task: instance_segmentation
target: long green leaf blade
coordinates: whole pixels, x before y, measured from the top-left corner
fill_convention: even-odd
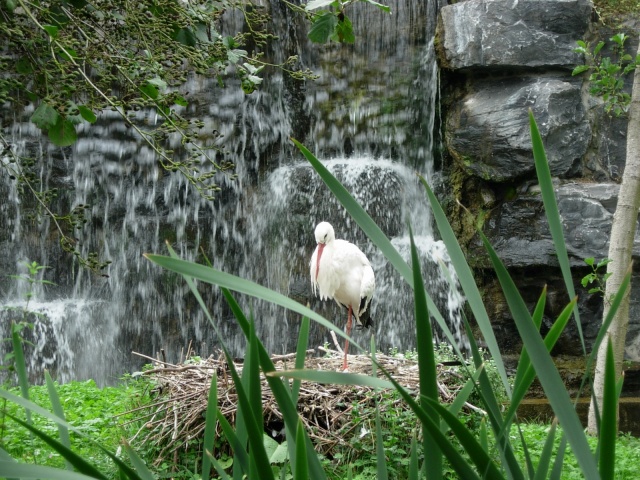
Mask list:
[[[508,396],[511,397],[511,388],[506,371],[493,329],[491,320],[490,320],[473,274],[445,213],[427,182],[424,178],[420,177],[421,182],[425,188],[435,219],[439,231],[457,275],[461,287],[477,322],[479,328],[495,363]]]
[[[541,136],[538,129],[532,110],[529,109],[530,130],[531,132],[533,155],[545,211],[554,245],[556,254],[561,270],[569,298],[574,298],[576,295],[563,230],[556,199],[550,170]],[[586,348],[578,309],[575,309],[574,314],[576,326],[579,336],[584,354],[586,355]]]
[[[382,430],[381,426],[380,409],[376,401],[375,414],[376,436],[376,457],[377,473],[376,478],[379,480],[388,480],[388,472],[386,462]]]
[[[617,423],[618,405],[617,388],[615,374],[615,363],[613,350],[611,339],[608,338],[605,363],[604,382],[603,392],[602,415],[601,419],[598,445],[599,455],[599,469],[601,478],[605,479],[614,478],[615,462],[615,449],[617,438]]]
[[[62,419],[65,419],[64,411],[57,391],[48,370],[45,370],[45,380],[50,400],[54,414],[55,414]],[[70,450],[71,446],[68,429],[61,425],[58,425],[58,428],[60,443]],[[72,465],[65,459],[66,470],[72,470]]]
[[[587,479],[598,479],[599,477],[595,460],[591,452],[581,425],[565,386],[533,322],[526,306],[510,276],[485,236],[480,231],[480,235],[492,262],[518,330],[528,351],[543,388],[555,413],[558,417],[583,473]]]
[[[438,401],[439,395],[435,358],[433,347],[433,338],[425,291],[423,288],[414,288],[415,319],[417,344],[419,375],[419,386],[421,397]],[[427,479],[438,480],[442,478],[442,454],[435,440],[430,435],[423,435],[423,447],[425,458]],[[424,285],[420,269],[420,262],[414,240],[412,230],[409,229],[414,285]],[[432,419],[435,424],[439,423],[439,417],[433,412]]]
[[[179,259],[153,254],[144,254],[146,258],[164,268],[171,271],[234,291],[255,297],[283,307],[308,317],[327,328],[335,331],[337,335],[350,340],[348,341],[362,352],[363,348],[350,337],[345,334],[342,329],[337,327],[319,314],[284,295],[252,282],[230,274],[205,266]]]
[[[215,372],[212,376],[207,403],[205,418],[205,426],[203,444],[203,450],[205,453],[202,460],[202,478],[206,479],[210,478],[211,464],[212,466],[211,459],[213,455],[213,451],[215,439],[217,419],[216,417],[217,403],[217,378]]]

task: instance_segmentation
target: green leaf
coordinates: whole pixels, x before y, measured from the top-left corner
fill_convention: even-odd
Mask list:
[[[557,418],[554,418],[542,451],[540,456],[535,475],[534,480],[544,480],[548,478],[551,459],[553,456],[553,451],[556,428],[557,428]]]
[[[32,115],[30,119],[37,127],[43,130],[47,130],[54,126],[58,121],[60,116],[56,110],[45,102],[41,102]]]
[[[188,106],[188,102],[187,101],[184,97],[180,96],[177,96],[174,101],[175,101],[175,104],[181,106],[185,107]]]
[[[23,479],[37,479],[44,478],[52,480],[95,480],[95,477],[75,472],[45,466],[26,464],[5,460],[0,460],[0,471],[2,471],[3,476],[12,477]]]
[[[331,37],[331,39],[337,42],[342,43],[347,43],[351,44],[355,42],[355,36],[353,32],[353,28],[352,23],[348,17],[343,14],[341,18],[335,27],[334,32]]]
[[[56,452],[62,456],[65,460],[69,461],[78,472],[91,476],[93,478],[106,480],[108,478],[100,472],[95,466],[89,463],[86,459],[72,451],[61,443],[57,441],[42,431],[36,428],[5,411],[5,415],[21,425],[47,444],[51,448]],[[70,473],[67,469],[65,473]]]
[[[576,67],[575,67],[572,72],[573,77],[574,76],[584,72],[590,69],[590,67],[586,65],[581,65]]]
[[[43,25],[42,27],[48,34],[51,39],[56,39],[57,37],[59,28],[57,26],[53,25]]]
[[[380,412],[378,405],[376,401],[375,412],[376,440],[376,462],[377,466],[376,477],[379,480],[388,480],[388,474],[385,454],[383,437],[381,425]]]
[[[571,269],[561,221],[554,190],[553,183],[546,155],[542,141],[533,113],[530,108],[529,112],[530,126],[534,159],[536,171],[551,235],[554,243],[557,258],[569,297],[570,298],[576,297]],[[586,347],[578,309],[574,309],[574,317],[576,326],[581,343],[583,352],[586,354]]]
[[[76,142],[77,138],[77,133],[72,122],[59,116],[57,121],[48,131],[48,137],[56,146],[63,147],[69,146]]]
[[[479,232],[486,249],[492,262],[506,299],[513,318],[536,371],[545,393],[564,430],[578,462],[586,479],[599,479],[596,462],[592,454],[581,424],[565,386],[538,332],[525,304],[507,270],[483,233]]]
[[[53,411],[56,415],[62,419],[65,419],[63,408],[53,381],[47,369],[45,371],[45,379],[48,392]],[[61,444],[70,449],[71,447],[68,429],[61,425],[58,425],[58,429],[60,441]],[[67,470],[73,470],[72,465],[67,461],[65,461]]]
[[[33,66],[27,57],[21,57],[16,63],[16,71],[21,74],[26,75],[27,75],[33,72]]]
[[[596,46],[594,49],[593,55],[594,57],[597,56],[601,49],[604,47],[605,43],[604,41],[600,41]]]
[[[93,111],[89,108],[83,105],[81,105],[77,107],[83,119],[92,124],[96,122],[97,121],[97,117]]]
[[[305,10],[310,11],[316,9],[325,7],[334,4],[336,0],[312,0],[306,4],[305,9]]]
[[[308,34],[308,38],[313,42],[322,44],[327,43],[334,33],[339,20],[336,15],[330,12],[325,12],[320,14],[319,14],[313,18],[311,27]]]
[[[508,396],[511,397],[511,387],[493,329],[493,327],[475,280],[475,276],[468,264],[451,226],[445,213],[427,182],[423,177],[419,177],[426,191],[439,232],[446,247],[457,275],[462,289],[475,318],[496,366]]]
[[[361,0],[364,2],[372,5],[378,8],[386,13],[391,13],[391,9],[390,7],[377,2],[373,0]]]
[[[615,449],[617,438],[618,391],[616,379],[615,364],[613,349],[610,336],[608,338],[605,363],[602,409],[598,446],[599,456],[599,468],[600,474],[602,479],[614,478],[615,464]]]
[[[8,12],[13,13],[17,5],[17,1],[15,0],[5,0],[5,6]]]
[[[217,402],[217,378],[215,372],[212,376],[207,403],[207,407],[205,417],[205,426],[203,442],[203,451],[212,453],[213,451],[216,434],[216,428],[217,420],[216,416]],[[202,479],[210,478],[211,460],[209,455],[204,455],[202,461]]]
[[[195,47],[197,44],[197,38],[193,31],[188,27],[184,27],[177,30],[174,34],[173,39],[183,45],[191,47]]]
[[[414,295],[416,335],[421,341],[417,343],[419,374],[419,384],[421,398],[430,398],[438,402],[439,392],[430,317],[424,288],[414,288]],[[430,435],[423,435],[423,445],[428,479],[442,479],[442,454],[435,440]],[[414,285],[423,285],[423,280],[420,269],[420,261],[417,249],[415,245],[412,229],[409,230]],[[435,412],[431,412],[431,416],[434,423],[439,423],[439,417]]]
[[[297,479],[306,479],[310,478],[309,473],[308,461],[307,460],[311,455],[316,456],[314,451],[312,450],[308,452],[308,447],[305,441],[306,433],[301,419],[299,419],[296,431],[296,448],[295,477]]]

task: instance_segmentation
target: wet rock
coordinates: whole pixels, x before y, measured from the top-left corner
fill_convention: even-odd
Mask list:
[[[571,68],[582,61],[580,56],[574,52],[575,42],[583,37],[588,27],[589,18],[592,7],[591,2],[583,0],[542,0],[484,0],[480,1],[467,1],[445,6],[441,9],[438,23],[439,55],[442,66],[449,69],[498,68],[502,70],[506,67],[521,68]]]
[[[541,196],[533,187],[530,192],[504,204],[490,215],[485,226],[485,233],[503,261],[508,267],[557,266],[556,252],[550,233]],[[608,256],[609,237],[619,189],[619,185],[611,183],[594,184],[586,183],[570,183],[560,186],[556,190],[557,202],[564,229],[565,240],[572,265],[582,267],[584,258],[593,257],[599,260]],[[634,246],[634,256],[640,257],[640,238]]]
[[[452,155],[468,172],[483,179],[495,182],[505,182],[531,175],[534,171],[528,110],[532,110],[544,143],[551,170],[553,175],[563,177],[579,173],[581,157],[585,154],[590,140],[591,132],[585,117],[579,84],[559,78],[540,78],[514,77],[501,80],[491,79],[475,83],[472,92],[453,106],[447,120],[447,144]]]

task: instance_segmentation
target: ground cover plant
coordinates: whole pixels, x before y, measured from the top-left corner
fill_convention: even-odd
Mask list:
[[[214,469],[220,478],[301,478],[328,479],[322,459],[314,451],[313,443],[296,410],[302,381],[361,386],[393,390],[410,408],[413,421],[420,431],[403,451],[407,459],[407,478],[528,478],[562,478],[569,447],[584,479],[614,478],[617,441],[616,407],[622,381],[615,379],[610,345],[605,378],[605,396],[599,416],[599,431],[594,451],[581,425],[572,402],[549,353],[568,322],[577,317],[576,300],[550,173],[539,132],[530,112],[533,152],[542,195],[558,259],[571,300],[543,339],[539,332],[547,293],[543,289],[533,312],[529,311],[507,271],[482,233],[478,232],[483,241],[524,346],[512,384],[509,380],[479,290],[449,223],[427,182],[422,179],[440,234],[446,246],[468,303],[510,402],[504,407],[485,368],[484,358],[471,335],[471,358],[457,354],[463,363],[475,366],[458,395],[448,405],[439,402],[435,356],[431,342],[419,342],[416,349],[420,383],[416,390],[404,389],[376,358],[375,344],[369,347],[372,369],[371,375],[303,369],[310,320],[347,337],[340,329],[312,310],[276,292],[212,268],[180,260],[170,247],[170,256],[146,255],[154,263],[182,275],[215,327],[193,280],[219,285],[248,342],[242,372],[238,372],[228,351],[224,352],[237,393],[238,413],[234,426],[228,422],[218,407],[216,374],[212,378],[206,407],[202,462],[198,469],[206,479]],[[415,308],[414,314],[417,339],[432,338],[430,317],[453,340],[446,323],[424,288],[419,263],[417,251],[411,237],[411,261],[407,264],[376,224],[308,149],[294,141],[343,206],[414,292]],[[59,440],[15,416],[9,416],[56,450],[76,472],[19,463],[4,450],[0,450],[0,469],[10,477],[85,478],[106,478],[99,468],[70,449],[69,430],[91,442],[91,437],[66,421],[56,388],[49,382],[53,413],[6,390],[0,390],[0,396],[58,424]],[[247,316],[234,298],[232,291],[267,300],[302,315],[294,370],[278,371],[255,333],[252,315]],[[531,443],[518,423],[515,413],[536,375],[563,430],[553,423],[546,435],[539,458],[534,458],[532,444],[540,444],[538,437]],[[287,462],[277,471],[273,471],[269,451],[263,440],[262,374],[281,409],[286,437]],[[380,407],[376,404],[374,424],[376,479],[392,477],[394,465],[388,465],[386,448],[396,447],[384,438]],[[154,478],[140,457],[126,442],[123,446],[129,463],[106,451],[120,478]],[[487,418],[471,428],[460,420],[459,413],[472,392],[481,399]],[[233,452],[232,466],[225,465],[212,454],[218,424]],[[593,349],[595,353],[613,316],[606,317]],[[619,293],[612,299],[614,312],[630,279],[628,274]],[[350,338],[351,345],[364,354],[368,350]],[[587,357],[586,373],[593,362],[593,353]],[[18,373],[25,368],[16,355]],[[523,456],[515,454],[522,447]]]

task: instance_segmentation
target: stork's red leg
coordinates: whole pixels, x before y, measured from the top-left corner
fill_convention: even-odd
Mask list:
[[[349,306],[348,311],[348,320],[347,324],[346,331],[347,336],[350,336],[351,332],[352,324],[352,310],[351,306]],[[347,356],[349,344],[348,338],[345,342],[344,353],[343,370],[346,370],[348,368],[347,361]]]

